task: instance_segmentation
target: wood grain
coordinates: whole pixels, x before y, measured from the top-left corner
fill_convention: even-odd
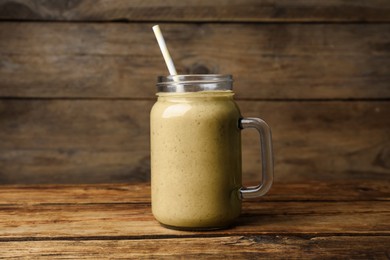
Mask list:
[[[108,102],[91,100],[80,101],[66,100],[2,100],[0,104],[1,153],[0,166],[0,178],[2,183],[13,183],[25,180],[28,183],[37,183],[41,182],[62,183],[121,181],[144,181],[149,179],[150,172],[149,159],[149,119],[148,114],[153,102],[141,101],[137,102],[119,101]]]
[[[149,157],[149,113],[153,101],[105,100],[51,100],[7,99],[0,101],[0,177],[1,183],[71,183],[148,181],[150,172]],[[345,101],[277,102],[238,101],[243,116],[256,116],[264,119],[272,126],[273,133],[275,160],[275,177],[277,181],[363,179],[389,179],[390,167],[390,130],[390,106],[388,102],[349,102]],[[260,166],[258,150],[257,134],[246,129],[243,133],[243,164],[245,180],[249,182],[256,180]]]
[[[15,194],[8,192],[1,192],[5,203],[0,205],[0,242],[16,241],[79,240],[103,240],[118,239],[123,240],[161,238],[183,238],[187,237],[200,238],[204,237],[205,233],[172,230],[161,227],[153,218],[150,207],[150,190],[146,184],[132,184],[121,199],[117,200],[123,193],[123,185],[118,186],[112,185],[110,189],[101,189],[93,185],[73,186],[69,185],[60,187],[61,192],[56,191],[56,186],[37,185],[29,202],[24,199],[20,201],[15,200]],[[317,191],[317,185],[294,183],[305,188],[295,191],[301,199],[297,201],[286,191],[292,191],[291,184],[276,183],[268,201],[264,198],[254,201],[244,201],[242,214],[234,227],[224,230],[209,231],[206,236],[258,236],[265,235],[322,236],[342,235],[355,236],[388,236],[390,231],[389,212],[390,206],[388,184],[382,181],[366,185],[362,181],[358,186],[367,188],[376,186],[383,187],[381,192],[386,200],[376,200],[375,194],[368,194],[364,201],[360,200],[344,201],[341,197],[332,201],[327,201],[325,195],[323,200],[311,200]],[[324,193],[330,194],[335,192],[334,188],[338,185],[348,188],[357,183],[339,182],[330,182],[326,185],[317,184]],[[25,197],[29,196],[31,189],[14,186],[14,191]],[[90,190],[98,197],[95,202],[92,197],[85,200],[81,197]],[[53,191],[56,198],[52,203],[43,196]],[[272,202],[272,193],[278,198]],[[2,186],[0,190],[4,188],[8,190],[11,188]]]
[[[0,19],[74,21],[110,21],[114,20],[127,21],[175,21],[186,22],[190,21],[215,22],[328,22],[381,22],[390,20],[390,5],[388,1],[382,0],[375,0],[367,1],[363,0],[349,1],[336,0],[328,1],[317,1],[301,0],[297,1],[279,0],[274,1],[260,0],[235,0],[231,1],[223,0],[210,1],[204,0],[196,1],[187,1],[171,0],[162,2],[157,0],[141,1],[124,1],[116,0],[112,1],[100,0],[96,1],[90,0],[66,0],[60,2],[31,0],[2,0],[0,4]]]
[[[267,236],[236,236],[196,238],[145,239],[103,240],[79,241],[44,241],[0,242],[0,249],[3,253],[4,259],[22,258],[28,256],[32,258],[48,259],[59,258],[83,259],[104,258],[147,259],[153,258],[164,259],[193,259],[197,258],[218,259],[226,258],[245,259],[311,259],[315,258],[328,259],[338,259],[342,258],[353,259],[386,259],[390,253],[387,246],[390,242],[390,236],[376,236],[373,240],[373,236],[328,236],[324,237],[318,236],[306,237],[279,235],[273,236]]]
[[[48,185],[4,185],[0,187],[0,196],[1,198],[0,207],[13,206],[57,205],[73,203],[71,204],[108,204],[112,203],[123,204],[150,203],[150,188],[149,183],[133,183],[97,184],[92,185],[90,184],[66,185],[62,184]],[[272,188],[267,195],[261,198],[261,201],[278,202],[278,201],[313,202],[332,202],[340,201],[352,203],[358,201],[390,201],[390,186],[388,181],[375,181],[371,180],[357,181],[338,181],[330,180],[326,182],[305,181],[305,183],[285,182],[275,182]],[[255,204],[259,201],[251,201]]]
[[[362,180],[388,180],[390,176],[390,101],[390,2],[385,0],[329,1],[243,0],[186,2],[174,0],[163,1],[77,0],[61,1],[15,0],[0,0],[0,183],[92,183],[115,182],[146,182],[150,179],[148,113],[154,100],[156,75],[167,73],[150,27],[156,22],[161,22],[167,42],[180,73],[222,73],[234,75],[236,97],[240,102],[243,116],[262,116],[272,126],[274,137],[276,181],[306,181],[358,179]],[[256,184],[260,167],[256,132],[243,131],[244,182]]]
[[[161,239],[135,239],[117,240],[65,241],[4,242],[0,244],[0,248],[7,258],[22,258],[28,256],[34,258],[75,258],[79,259],[104,258],[148,259],[152,258],[165,259],[197,259],[201,258],[224,259],[229,258],[247,259],[262,258],[283,259],[287,256],[296,259],[300,258],[311,259],[315,258],[328,259],[336,258],[361,259],[386,259],[390,252],[386,245],[390,244],[390,238],[386,236],[376,236],[374,240],[371,236],[339,236],[323,237],[319,236],[307,237],[279,236],[236,236],[199,238]]]
[[[180,73],[212,73],[233,74],[235,78],[235,90],[238,99],[365,99],[390,99],[390,24],[262,24],[162,24],[168,45]],[[156,76],[167,73],[165,66],[151,30],[152,24],[146,23],[120,24],[116,23],[24,23],[2,22],[0,26],[0,97],[91,98],[113,98],[150,99],[154,97]]]
[[[250,257],[281,258],[287,253],[292,257],[351,257],[355,258],[382,257],[388,254],[390,186],[388,182],[381,181],[353,182],[336,182],[330,181],[325,183],[275,183],[270,193],[260,200],[245,202],[243,214],[236,227],[227,230],[208,232],[181,232],[164,229],[155,222],[150,213],[150,186],[143,184],[66,185],[4,186],[0,187],[1,202],[0,207],[0,257],[5,258],[21,257],[76,258],[92,258],[108,256],[112,258],[138,258],[162,257],[171,258],[208,256],[246,258]]]
[[[348,258],[386,258],[389,254],[388,244],[390,240],[389,211],[390,195],[388,182],[380,181],[359,182],[355,181],[331,181],[311,183],[275,183],[269,195],[257,200],[244,202],[242,215],[235,226],[228,229],[205,232],[178,231],[166,229],[157,224],[151,215],[149,186],[144,184],[61,185],[13,186],[0,186],[0,257],[5,259],[12,258],[70,258],[74,259],[119,258],[130,258],[134,259],[151,258],[225,258],[234,257],[238,259],[257,258],[301,258],[314,258],[331,259],[343,257]]]
[[[47,205],[21,206],[6,205],[1,207],[0,216],[0,240],[7,241],[30,237],[39,240],[45,240],[65,238],[83,238],[88,239],[110,237],[136,237],[152,235],[175,237],[198,234],[195,232],[186,232],[166,229],[157,223],[153,217],[148,204],[131,203],[109,204],[79,204],[61,205],[51,204]],[[389,235],[390,226],[389,201],[378,201],[374,203],[370,201],[360,202],[309,202],[305,203],[299,202],[264,202],[254,203],[244,203],[242,214],[232,229],[211,231],[207,234],[223,235],[230,235],[239,234],[243,235],[266,234],[304,234],[313,235],[317,234],[374,235]]]

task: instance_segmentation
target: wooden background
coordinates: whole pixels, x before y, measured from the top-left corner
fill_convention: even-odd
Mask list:
[[[243,115],[261,117],[269,123],[273,131],[276,181],[291,182],[296,181],[358,179],[390,179],[390,0],[329,1],[289,0],[178,1],[71,0],[67,1],[0,0],[0,184],[21,183],[87,183],[149,181],[150,175],[149,128],[149,111],[155,100],[155,87],[156,77],[167,72],[151,28],[155,24],[160,24],[179,73],[221,73],[234,75],[236,97]],[[245,182],[253,182],[260,168],[257,135],[249,130],[243,132],[243,154]]]

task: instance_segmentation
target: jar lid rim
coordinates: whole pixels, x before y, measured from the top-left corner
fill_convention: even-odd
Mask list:
[[[209,90],[232,90],[232,85],[233,79],[232,75],[226,74],[186,74],[180,75],[159,76],[157,80],[157,92],[193,92]]]

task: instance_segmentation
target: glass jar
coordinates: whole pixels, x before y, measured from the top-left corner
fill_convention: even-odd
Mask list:
[[[255,118],[242,118],[238,107],[233,99],[232,84],[232,75],[178,75],[177,76],[159,77],[157,85],[158,93],[158,99],[151,111],[151,166],[152,210],[153,214],[158,221],[165,226],[178,229],[208,229],[223,228],[231,225],[241,212],[241,199],[261,196],[267,192],[272,185],[273,169],[271,138],[271,133],[269,128],[263,120]],[[262,143],[262,183],[256,187],[242,188],[241,165],[241,130],[248,127],[254,127],[260,132]]]

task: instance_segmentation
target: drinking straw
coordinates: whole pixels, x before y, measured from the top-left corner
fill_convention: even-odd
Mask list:
[[[169,71],[170,75],[177,75],[177,73],[172,59],[167,48],[166,44],[160,29],[159,25],[156,25],[152,27],[153,30],[159,46],[164,59]]]

